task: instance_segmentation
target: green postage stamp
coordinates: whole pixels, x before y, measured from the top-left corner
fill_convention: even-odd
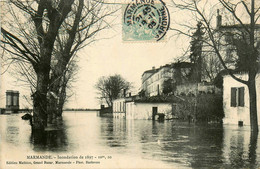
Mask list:
[[[158,41],[164,39],[165,36],[168,30],[170,23],[170,17],[169,12],[165,4],[162,0],[132,0],[132,2],[128,4],[124,4],[123,25],[123,41]]]

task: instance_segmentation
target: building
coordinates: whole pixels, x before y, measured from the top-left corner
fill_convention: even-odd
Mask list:
[[[173,104],[169,102],[163,101],[155,101],[143,100],[137,97],[138,96],[132,96],[134,97],[130,97],[120,98],[113,101],[113,117],[116,118],[137,119],[155,120],[155,116],[161,114],[162,114],[168,119],[172,118],[172,108]]]
[[[229,69],[237,69],[237,67],[240,67],[240,69],[244,69],[248,66],[251,66],[247,64],[248,58],[246,53],[245,55],[245,51],[250,50],[249,42],[250,40],[250,36],[248,32],[246,30],[250,28],[250,24],[232,24],[230,25],[226,24],[222,24],[222,17],[219,13],[219,9],[218,11],[217,17],[216,19],[217,21],[215,33],[216,33],[216,37],[218,42],[218,46],[220,53],[221,54],[226,65]],[[256,42],[260,40],[260,24],[255,23],[254,32],[255,36],[254,37]],[[241,56],[239,58],[238,54],[239,52]]]
[[[248,57],[251,54],[246,52],[251,48],[248,42],[250,39],[247,29],[250,28],[250,24],[234,24],[232,25],[222,24],[222,18],[218,10],[217,21],[216,32],[219,36],[220,52],[226,65],[228,69],[236,71],[236,76],[241,79],[248,81],[248,76],[247,71],[249,66],[251,66]],[[225,115],[223,120],[224,124],[237,124],[250,125],[249,95],[248,89],[247,85],[241,83],[232,78],[231,76],[226,73],[223,75],[223,107]],[[255,24],[254,31],[255,35],[254,40],[259,41],[260,35],[260,24]],[[260,74],[258,73],[256,77],[256,95],[259,96],[260,90]],[[259,97],[257,98],[258,116],[258,122],[260,122],[259,110],[260,102]]]
[[[142,90],[145,91],[145,95],[149,97],[153,96],[160,95],[163,93],[164,86],[164,82],[172,78],[173,82],[173,83],[180,84],[187,82],[189,79],[190,81],[189,76],[191,75],[192,63],[184,62],[176,62],[178,63],[167,64],[157,69],[156,70],[154,66],[153,69],[145,71],[142,76]]]
[[[124,98],[120,98],[113,100],[113,117],[116,118],[125,118],[126,112],[126,102],[129,101],[130,101],[134,98],[132,97],[122,97]]]
[[[234,79],[229,75],[224,75],[223,78],[223,107],[225,114],[223,121],[224,124],[237,124],[250,125],[250,119],[249,100],[249,93],[248,88],[246,85],[239,82]],[[256,92],[257,96],[260,96],[260,73],[258,73],[256,77]],[[260,97],[257,97],[257,104],[258,122],[260,122]],[[237,73],[236,76],[244,80],[247,80],[248,76],[246,73]]]
[[[162,102],[157,102],[159,103],[153,102],[135,101],[134,100],[132,101],[126,102],[126,119],[139,119],[152,120],[156,120],[156,115],[163,114],[167,120],[172,118],[172,103]]]
[[[18,113],[19,107],[19,91],[7,90],[6,93],[6,106],[5,113]]]
[[[172,65],[168,64],[165,65],[160,67],[161,68],[155,69],[155,67],[154,67],[150,70],[145,71],[142,76],[142,85],[141,89],[144,91],[146,96],[152,96],[161,95],[163,92],[163,85],[164,81],[165,81],[172,78]]]

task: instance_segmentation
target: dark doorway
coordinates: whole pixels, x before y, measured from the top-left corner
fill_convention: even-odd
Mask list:
[[[158,107],[152,107],[152,120],[155,120],[155,116],[158,112]]]

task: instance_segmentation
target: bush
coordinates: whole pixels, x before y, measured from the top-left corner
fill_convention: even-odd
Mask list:
[[[221,94],[201,94],[196,97],[194,96],[183,96],[181,97],[185,100],[184,101],[177,103],[174,110],[174,115],[178,117],[180,119],[189,120],[189,117],[190,118],[197,121],[208,121],[206,122],[212,121],[217,122],[221,122],[224,115],[223,106],[223,102]]]

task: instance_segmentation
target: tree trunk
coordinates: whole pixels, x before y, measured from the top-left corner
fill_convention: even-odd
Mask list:
[[[51,94],[48,99],[48,121],[47,125],[49,126],[56,125],[55,123],[55,119],[56,115],[55,117],[57,106],[57,100],[58,99],[54,98]]]
[[[59,100],[57,110],[57,116],[60,117],[62,116],[63,108],[65,102],[67,95],[66,97],[66,92],[67,84],[62,86],[61,85],[61,90],[59,94]]]
[[[250,73],[249,75],[249,81],[248,85],[249,93],[250,107],[249,105],[250,109],[250,117],[251,131],[254,132],[258,132],[258,124],[257,107],[257,103],[256,90],[255,77],[250,77]]]
[[[251,132],[250,139],[249,151],[248,156],[250,164],[250,168],[256,168],[256,160],[257,154],[256,152],[257,146],[258,132]]]
[[[66,70],[66,66],[68,63],[67,59],[63,61],[59,61],[59,62],[56,66],[51,82],[50,91],[54,93],[56,96],[56,98],[52,96],[50,98],[50,110],[52,115],[50,118],[50,123],[52,123],[56,125],[57,121],[58,118],[62,116],[62,111],[64,103],[64,101],[66,97],[63,92],[65,92],[67,85],[66,80],[67,82],[67,80],[64,74]]]
[[[38,72],[37,75],[37,84],[36,91],[37,92],[33,93],[33,104],[34,108],[33,121],[33,129],[38,130],[38,129],[43,130],[47,125],[47,94],[48,78],[48,74],[43,72]]]

